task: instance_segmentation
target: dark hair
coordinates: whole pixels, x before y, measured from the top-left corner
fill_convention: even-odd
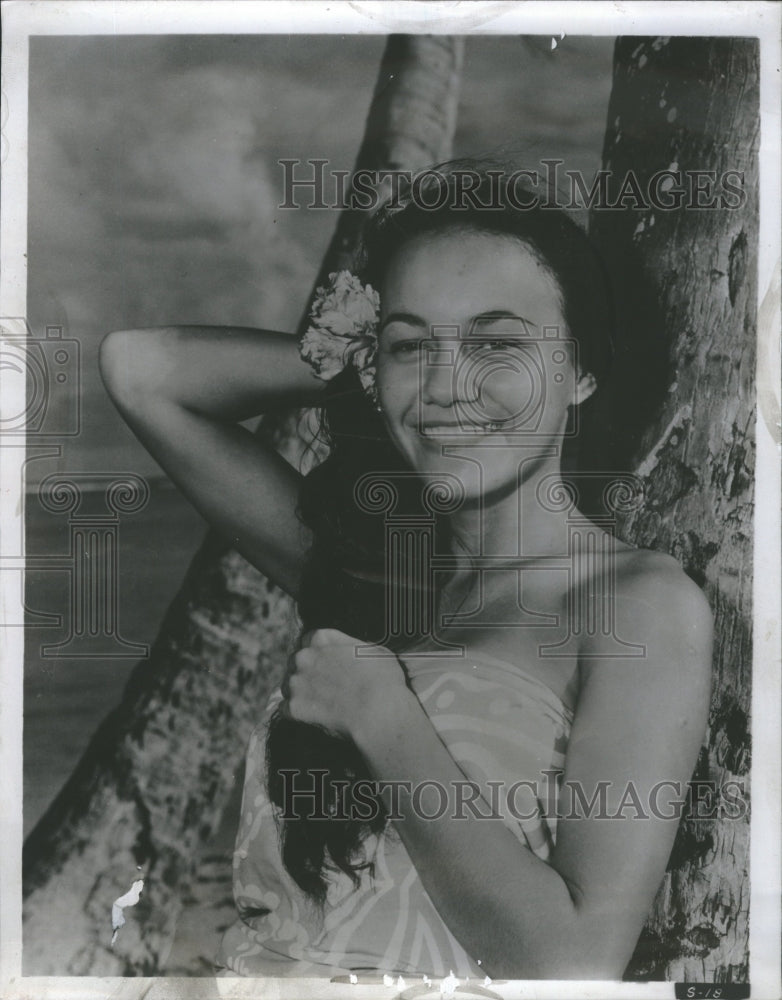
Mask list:
[[[357,503],[353,488],[365,473],[407,472],[399,479],[400,503],[411,512],[422,510],[422,480],[415,475],[388,436],[382,420],[363,391],[354,368],[348,367],[327,385],[322,406],[320,427],[330,448],[328,457],[302,480],[298,514],[312,531],[314,540],[303,577],[298,606],[304,629],[334,627],[366,643],[382,643],[399,653],[407,642],[396,645],[386,637],[386,603],[385,526],[383,517],[369,513]],[[601,381],[610,369],[613,305],[603,265],[584,231],[561,210],[538,206],[520,210],[511,197],[498,169],[461,161],[430,169],[424,186],[427,205],[443,201],[441,208],[427,208],[409,194],[399,205],[387,204],[369,220],[356,260],[356,273],[380,290],[390,260],[416,238],[465,229],[510,237],[521,241],[553,275],[562,294],[563,313],[571,337],[578,343],[580,365]],[[271,721],[267,743],[267,777],[270,800],[290,816],[281,820],[282,861],[293,879],[315,902],[325,902],[328,870],[342,870],[358,885],[361,870],[373,868],[362,848],[368,834],[382,832],[388,819],[380,801],[371,819],[307,819],[313,812],[326,815],[336,793],[348,783],[345,816],[350,810],[350,790],[355,782],[369,777],[367,766],[354,744],[319,727],[287,719],[277,712]],[[327,772],[322,784],[307,779],[306,789],[315,789],[313,798],[284,802],[283,768],[304,775],[315,769]],[[459,172],[468,170],[477,176],[473,204],[455,205]],[[449,521],[443,514],[436,519],[436,548],[449,551]],[[437,586],[440,590],[448,577],[437,573]],[[435,199],[438,188],[449,197]],[[419,588],[419,599],[432,599]]]
[[[363,279],[379,289],[390,260],[407,244],[418,237],[436,236],[451,231],[469,230],[513,238],[526,246],[551,274],[561,291],[563,311],[570,337],[577,342],[581,367],[602,383],[610,371],[613,354],[614,303],[604,262],[584,230],[560,208],[547,208],[535,193],[520,184],[520,171],[466,161],[455,161],[427,170],[423,179],[398,210],[391,204],[378,212],[368,225],[358,257],[358,269]],[[471,187],[466,183],[471,177],[477,182]]]

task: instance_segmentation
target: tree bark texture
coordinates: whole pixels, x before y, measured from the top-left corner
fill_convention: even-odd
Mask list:
[[[612,467],[632,470],[644,480],[645,503],[624,518],[619,534],[636,545],[671,552],[707,594],[715,616],[715,645],[709,730],[694,779],[715,784],[717,808],[727,782],[739,782],[748,809],[750,746],[752,546],[758,226],[759,51],[755,39],[703,38],[622,38],[617,41],[603,167],[611,171],[609,201],[615,200],[632,170],[644,192],[655,171],[712,171],[717,180],[727,171],[741,171],[745,198],[740,207],[721,207],[718,186],[716,208],[637,209],[629,197],[623,210],[591,209],[590,228],[608,260],[618,291],[619,332],[613,389],[594,420],[592,461],[609,441]],[[682,822],[665,879],[627,974],[632,978],[746,983],[748,974],[749,817],[731,818],[732,808],[724,816]],[[709,814],[708,786],[700,786],[701,814]]]
[[[192,881],[195,859],[219,823],[252,730],[282,670],[297,625],[292,601],[211,532],[194,558],[180,590],[169,609],[149,659],[136,666],[119,706],[105,719],[68,782],[27,839],[24,854],[24,975],[158,975],[171,947],[183,895]],[[417,169],[449,154],[454,130],[463,40],[449,37],[390,36],[356,167]],[[313,444],[312,411],[270,414],[258,432],[304,472],[323,455]],[[359,212],[344,213],[318,278],[347,265],[363,220]],[[127,922],[112,949],[111,905],[140,876],[146,881],[138,905],[126,912]]]

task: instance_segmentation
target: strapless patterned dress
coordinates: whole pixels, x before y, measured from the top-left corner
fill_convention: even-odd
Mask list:
[[[289,877],[281,862],[278,825],[266,793],[264,756],[267,722],[282,696],[277,689],[249,743],[241,816],[234,856],[234,897],[240,918],[224,934],[216,961],[221,975],[257,977],[328,977],[362,971],[396,975],[484,977],[477,956],[469,956],[443,922],[425,889],[393,824],[381,835],[367,841],[367,856],[375,858],[374,878],[364,872],[358,889],[344,874],[333,875],[325,907],[319,911]],[[484,813],[497,812],[522,844],[546,862],[556,840],[556,803],[573,714],[546,683],[519,667],[483,653],[452,658],[401,654],[415,693],[444,744],[467,779],[480,785]],[[505,797],[512,792],[512,809]],[[547,790],[545,802],[538,790]]]

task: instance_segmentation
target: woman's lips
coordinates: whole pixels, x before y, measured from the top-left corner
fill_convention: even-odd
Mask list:
[[[488,421],[484,423],[463,421],[459,423],[439,424],[427,424],[421,425],[417,428],[419,435],[428,438],[466,434],[471,435],[481,433],[485,434],[495,432],[502,429],[502,421]]]

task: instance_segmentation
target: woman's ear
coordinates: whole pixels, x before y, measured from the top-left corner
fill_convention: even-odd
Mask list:
[[[589,372],[583,371],[578,374],[575,393],[574,404],[578,405],[582,403],[592,395],[597,390],[597,379]]]

